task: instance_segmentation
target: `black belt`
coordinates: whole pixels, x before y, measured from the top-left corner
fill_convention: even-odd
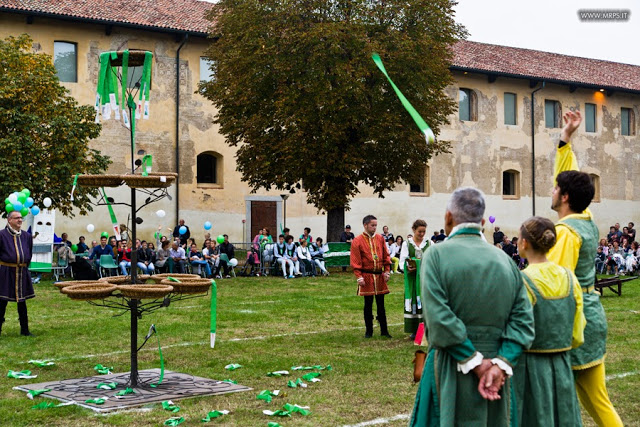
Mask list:
[[[359,269],[361,273],[375,274],[376,275],[382,274],[385,272],[383,271],[378,271],[363,269]]]

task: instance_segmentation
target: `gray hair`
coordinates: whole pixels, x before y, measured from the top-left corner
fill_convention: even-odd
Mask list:
[[[453,218],[454,222],[458,224],[470,222],[471,223],[481,223],[485,212],[485,203],[484,194],[478,189],[471,187],[462,187],[455,190],[448,201],[446,209],[450,212]]]

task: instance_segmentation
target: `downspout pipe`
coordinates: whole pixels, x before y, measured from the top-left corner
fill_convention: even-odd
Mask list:
[[[536,206],[535,202],[536,198],[536,179],[535,170],[536,172],[535,163],[535,93],[539,91],[545,87],[546,83],[543,79],[542,86],[532,91],[531,96],[531,150],[532,182],[532,215],[535,216],[536,214]]]
[[[181,43],[178,48],[176,54],[176,98],[175,131],[175,169],[178,176],[176,180],[176,198],[175,203],[176,223],[178,223],[180,216],[180,204],[179,200],[180,188],[180,131],[179,127],[180,123],[180,52],[182,48],[188,40],[189,34],[185,33]]]

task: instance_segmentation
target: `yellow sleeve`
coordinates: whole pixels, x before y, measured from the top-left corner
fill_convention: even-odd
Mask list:
[[[581,238],[567,227],[557,223],[556,228],[556,242],[547,255],[548,260],[556,263],[561,266],[570,269],[573,273],[577,265],[581,243]]]
[[[558,174],[565,171],[574,170],[578,171],[579,169],[576,157],[573,151],[569,142],[562,147],[558,148],[555,159],[554,172],[554,186],[556,183],[556,178]]]
[[[576,303],[576,309],[574,317],[573,333],[572,338],[572,348],[578,347],[584,343],[584,329],[586,325],[586,319],[583,310],[583,295],[581,287],[574,273],[570,271],[573,281],[573,291]]]

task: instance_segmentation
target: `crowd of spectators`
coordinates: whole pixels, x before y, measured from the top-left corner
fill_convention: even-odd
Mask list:
[[[627,226],[620,229],[620,223],[611,226],[606,237],[600,240],[595,257],[595,267],[597,272],[602,274],[627,275],[636,274],[640,268],[640,246],[636,239],[636,232],[633,222],[629,222]]]

